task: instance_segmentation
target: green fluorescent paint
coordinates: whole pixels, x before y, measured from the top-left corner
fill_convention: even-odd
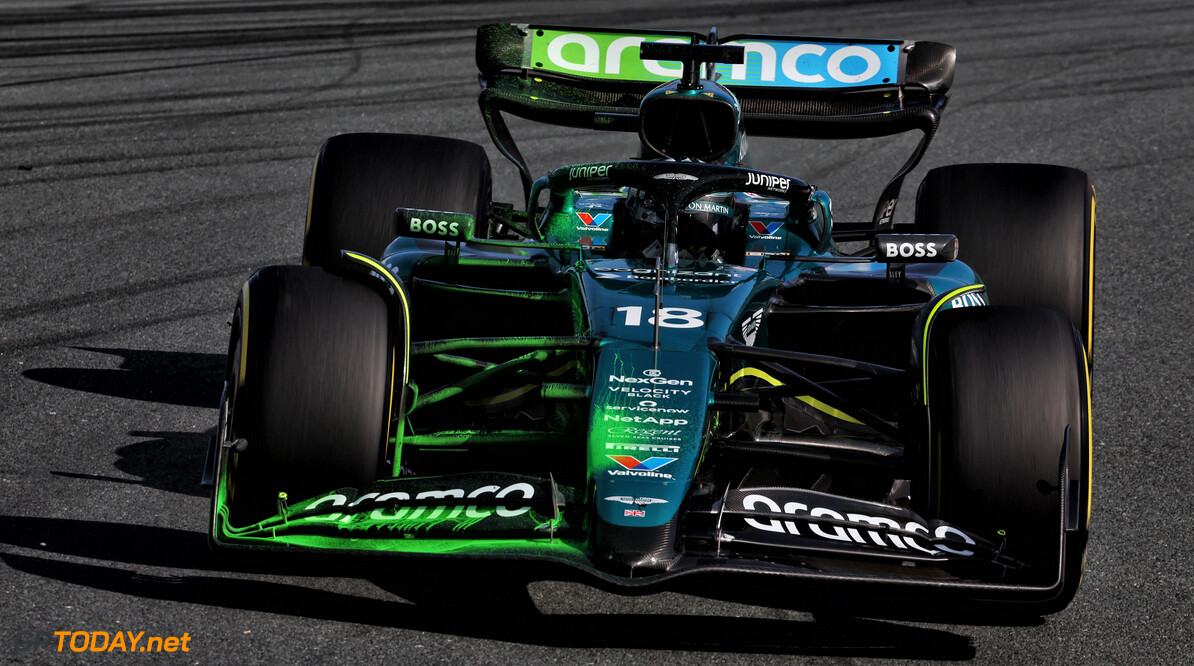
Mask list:
[[[527,348],[550,349],[574,349],[598,346],[602,342],[583,337],[562,337],[546,336],[541,337],[477,338],[460,338],[430,341],[411,344],[411,356],[417,356],[469,349]]]
[[[578,527],[583,521],[584,510],[568,509],[577,506],[577,490],[552,484],[549,491],[546,480],[507,474],[476,475],[477,487],[467,498],[443,492],[426,492],[427,488],[469,487],[460,476],[378,481],[371,493],[362,494],[350,488],[334,491],[292,505],[287,511],[252,525],[233,527],[228,522],[230,511],[227,498],[228,460],[222,457],[216,484],[212,534],[219,543],[231,545],[261,545],[415,553],[442,553],[520,556],[532,553],[568,561],[583,561],[583,537]],[[563,502],[564,510],[555,515],[527,505]],[[367,501],[374,503],[350,512],[336,513]],[[498,489],[504,483],[508,496]],[[388,496],[404,495],[387,502]],[[400,487],[408,492],[393,492]]]
[[[531,41],[531,66],[543,70],[588,77],[627,81],[666,81],[679,78],[683,70],[678,64],[646,61],[639,58],[639,46],[642,42],[689,43],[689,38],[652,36],[640,33],[584,32],[543,29],[535,31]]]
[[[487,296],[549,302],[565,302],[568,296],[565,292],[513,291],[500,289],[489,289],[471,286],[465,287],[452,285],[428,283],[425,288],[432,291],[451,293],[463,293],[482,294]]]
[[[495,366],[495,363],[468,358],[454,355],[444,354],[435,354],[434,359],[453,365],[457,365],[462,367],[478,369],[487,369]]]
[[[414,554],[481,555],[492,557],[513,557],[533,555],[575,563],[587,563],[585,540],[573,537],[551,536],[552,519],[538,516],[532,530],[537,536],[525,538],[494,537],[481,539],[466,538],[468,526],[458,522],[450,539],[431,531],[436,527],[428,525],[405,525],[400,527],[364,526],[357,529],[336,529],[328,531],[311,531],[325,527],[309,523],[304,524],[294,521],[279,524],[282,518],[246,528],[233,528],[227,524],[227,505],[221,504],[217,512],[214,534],[218,542],[229,545],[295,547],[325,550],[334,549]],[[413,526],[414,531],[405,531]]]
[[[554,355],[559,355],[558,351],[544,351],[540,350],[528,353],[511,360],[480,371],[452,385],[422,395],[410,409],[411,413],[427,406],[455,396],[470,388],[474,388],[494,379],[502,376],[522,367],[541,362]]]
[[[544,383],[541,388],[542,395],[545,399],[562,400],[572,400],[587,399],[591,394],[591,388],[585,385],[581,385],[557,383]]]
[[[416,447],[465,447],[473,445],[486,446],[518,444],[525,445],[543,445],[557,443],[562,445],[575,440],[577,435],[565,433],[517,430],[501,431],[483,431],[460,430],[456,431],[440,431],[432,434],[418,435],[407,435],[404,439],[405,445]]]

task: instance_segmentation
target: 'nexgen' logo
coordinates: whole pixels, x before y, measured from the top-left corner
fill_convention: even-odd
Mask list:
[[[674,380],[659,376],[644,377],[621,376],[612,374],[608,377],[610,382],[629,384],[644,384],[659,385],[682,386],[693,386],[693,380]]]

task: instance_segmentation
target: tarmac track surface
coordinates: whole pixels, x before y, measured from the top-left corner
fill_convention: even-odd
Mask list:
[[[647,10],[630,3],[259,2],[0,2],[0,594],[0,661],[54,663],[59,631],[145,631],[147,636],[189,636],[189,662],[406,662],[723,663],[960,660],[1062,663],[1176,663],[1191,660],[1193,567],[1190,505],[1191,323],[1194,187],[1193,7],[1171,2],[936,3],[831,1],[803,3],[656,2]],[[257,266],[298,261],[311,160],[325,137],[349,131],[393,131],[449,135],[489,145],[477,108],[473,40],[476,25],[495,21],[556,23],[920,39],[953,43],[960,54],[952,101],[929,154],[909,179],[897,221],[910,219],[915,185],[930,167],[957,162],[1013,161],[1062,163],[1089,171],[1098,192],[1095,412],[1095,519],[1085,582],[1070,608],[1031,626],[978,626],[865,619],[845,622],[670,593],[624,598],[577,583],[539,582],[506,590],[495,580],[474,588],[406,577],[305,577],[225,566],[208,554],[204,535],[209,499],[197,483],[207,442],[214,430],[229,318],[239,285]],[[904,138],[839,143],[754,141],[755,164],[803,177],[834,193],[839,220],[867,220],[874,198],[916,139]],[[514,131],[535,168],[629,156],[635,140],[515,122]],[[497,200],[516,201],[519,191],[514,170],[491,148]]]

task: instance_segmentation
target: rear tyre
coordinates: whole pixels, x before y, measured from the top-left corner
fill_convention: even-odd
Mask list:
[[[959,258],[975,270],[986,284],[991,304],[1050,308],[1066,314],[1082,336],[1088,355],[1092,359],[1094,224],[1094,191],[1085,172],[1066,167],[1034,164],[964,164],[935,168],[927,174],[917,194],[916,226],[919,233],[950,233],[959,238]]]
[[[303,263],[318,266],[332,266],[338,262],[340,250],[353,250],[379,259],[388,245],[396,236],[394,209],[400,207],[467,213],[473,215],[478,234],[484,230],[491,189],[490,164],[483,148],[479,145],[454,139],[419,135],[364,133],[331,137],[320,150],[313,172],[303,253]]]
[[[1090,446],[1088,424],[1088,388],[1080,341],[1067,317],[1055,311],[1036,308],[982,307],[943,311],[931,331],[927,362],[932,451],[928,513],[996,544],[1004,544],[1004,554],[1029,566],[1007,571],[1004,581],[1046,585],[1057,580],[1059,564],[1064,567],[1061,594],[1036,610],[1047,613],[1065,606],[1076,591],[1084,561],[1089,503]],[[1068,516],[1062,516],[1064,492]]]
[[[239,527],[276,514],[278,492],[286,492],[292,504],[336,488],[369,486],[379,475],[389,426],[393,376],[400,377],[402,357],[394,354],[391,320],[383,297],[364,285],[314,267],[277,266],[260,269],[248,282],[237,309],[229,373],[230,437],[247,439],[247,449],[236,455],[231,481],[231,522]]]

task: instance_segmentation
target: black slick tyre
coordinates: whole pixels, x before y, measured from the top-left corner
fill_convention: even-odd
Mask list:
[[[321,148],[313,171],[303,252],[303,264],[329,266],[338,263],[340,250],[353,250],[378,259],[396,235],[394,209],[400,207],[473,214],[477,230],[483,230],[488,208],[491,186],[490,164],[483,148],[477,144],[449,138],[400,134],[360,133],[331,137]]]
[[[380,476],[389,428],[393,378],[402,376],[403,356],[394,354],[393,322],[383,298],[368,286],[314,267],[275,266],[258,270],[245,285],[234,323],[229,369],[230,437],[248,441],[245,450],[235,455],[230,476],[231,521],[235,525],[249,525],[277,513],[278,492],[285,492],[292,504],[340,487],[366,487]]]
[[[919,233],[950,233],[959,239],[959,258],[975,270],[987,286],[991,304],[1050,308],[1067,315],[1081,335],[1091,359],[1093,326],[1094,191],[1086,173],[1072,168],[1037,164],[963,164],[935,168],[927,174],[918,191],[915,224]]]
[[[1083,565],[1088,526],[1090,487],[1089,388],[1081,343],[1069,319],[1057,311],[1039,308],[979,307],[943,311],[931,329],[927,357],[931,451],[927,513],[1003,547],[1003,554],[1024,566],[1001,571],[993,580],[1046,587],[1061,582],[1048,599],[1040,599],[1035,612],[1051,612],[1065,606],[1076,592]]]

